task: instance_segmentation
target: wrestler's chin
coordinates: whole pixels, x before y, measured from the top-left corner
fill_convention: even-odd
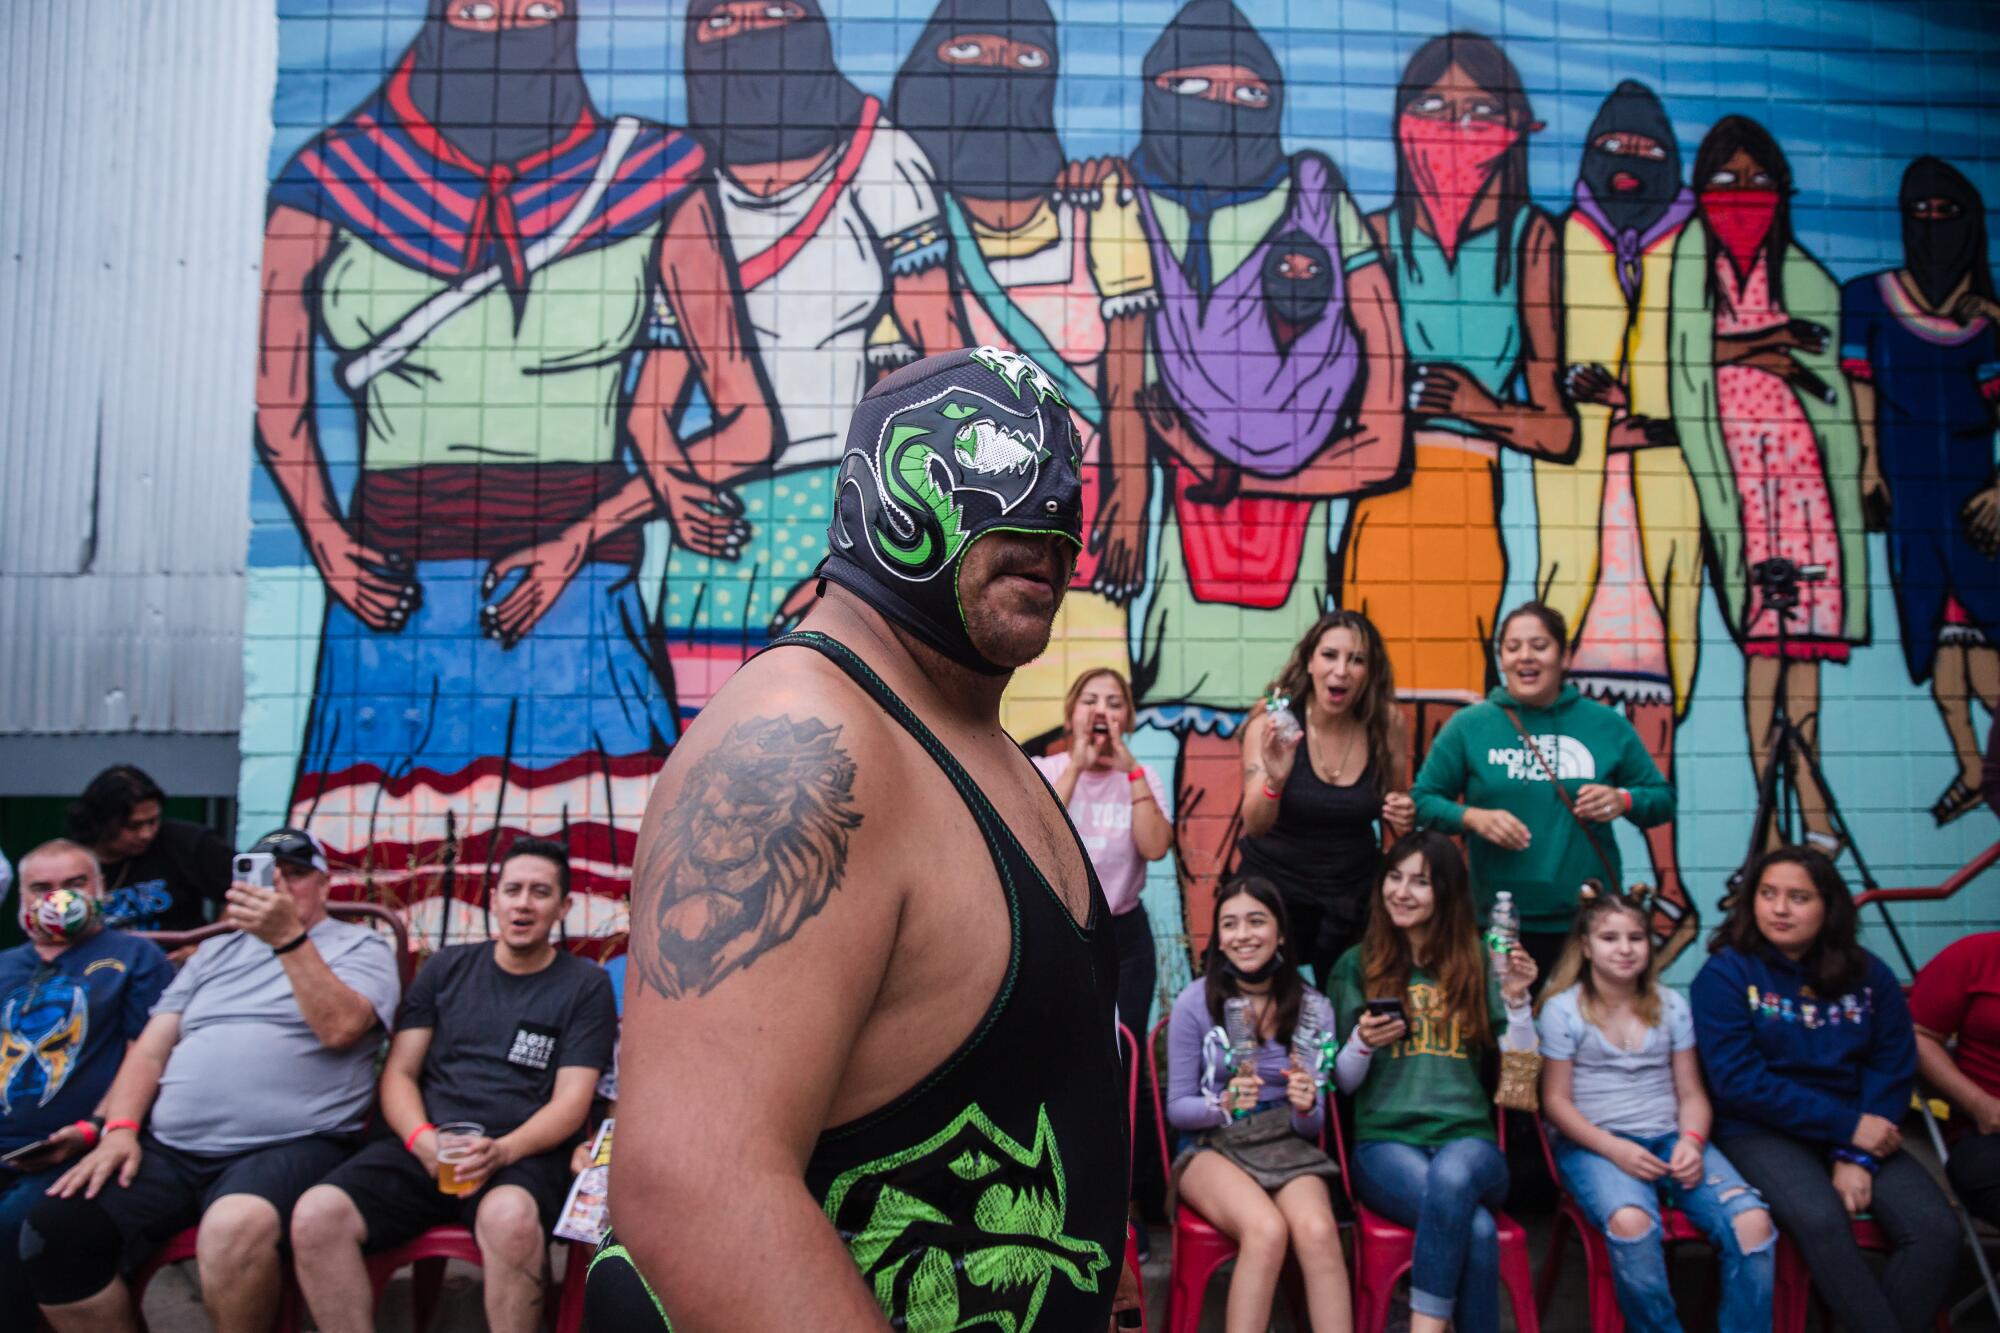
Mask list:
[[[1056,611],[1061,603],[1063,591],[1038,582],[1031,587],[1010,586],[1028,581],[1005,577],[988,584],[978,601],[965,607],[968,635],[977,651],[993,664],[1011,670],[1027,665],[1043,653],[1050,642]]]

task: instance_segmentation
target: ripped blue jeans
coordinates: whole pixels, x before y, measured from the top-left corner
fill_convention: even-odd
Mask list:
[[[1720,1333],[1767,1333],[1771,1327],[1776,1230],[1770,1226],[1767,1241],[1746,1253],[1733,1227],[1736,1215],[1765,1208],[1764,1201],[1717,1148],[1705,1147],[1703,1180],[1689,1189],[1666,1177],[1651,1183],[1638,1180],[1609,1160],[1554,1133],[1551,1145],[1563,1185],[1607,1238],[1620,1309],[1634,1333],[1680,1333],[1660,1231],[1661,1200],[1685,1213],[1711,1240],[1719,1256],[1722,1270],[1722,1297],[1718,1321]],[[1624,1207],[1637,1208],[1651,1218],[1651,1229],[1636,1238],[1623,1238],[1608,1229],[1611,1216]],[[1671,1133],[1652,1138],[1624,1135],[1665,1161],[1670,1157],[1679,1134]]]

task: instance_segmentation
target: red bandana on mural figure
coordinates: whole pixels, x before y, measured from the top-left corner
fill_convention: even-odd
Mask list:
[[[1779,200],[1775,190],[1713,190],[1699,195],[1700,207],[1715,235],[1732,258],[1740,275],[1749,272],[1774,223]]]
[[[1454,260],[1466,218],[1490,179],[1495,165],[1521,138],[1521,130],[1491,121],[1448,121],[1404,113],[1397,126],[1397,141],[1447,260]]]

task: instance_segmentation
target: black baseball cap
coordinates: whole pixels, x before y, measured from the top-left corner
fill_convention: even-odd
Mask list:
[[[324,846],[315,836],[303,830],[291,827],[282,827],[261,837],[249,850],[271,854],[277,860],[291,865],[327,873],[330,869]]]

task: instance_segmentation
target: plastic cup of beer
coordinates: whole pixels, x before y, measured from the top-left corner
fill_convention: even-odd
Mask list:
[[[438,1169],[437,1184],[442,1193],[457,1196],[469,1195],[478,1189],[481,1182],[459,1180],[456,1166],[469,1155],[475,1142],[486,1136],[484,1126],[470,1122],[453,1122],[436,1127]]]

